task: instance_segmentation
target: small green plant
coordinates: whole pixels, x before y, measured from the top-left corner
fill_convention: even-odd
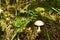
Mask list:
[[[59,11],[53,7],[51,8],[55,11],[56,11],[58,15],[60,15],[60,11]]]

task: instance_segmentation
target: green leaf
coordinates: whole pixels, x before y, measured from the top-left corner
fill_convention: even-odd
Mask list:
[[[35,11],[40,12],[44,11],[46,10],[42,7],[37,7],[35,10]]]
[[[56,13],[59,15],[60,15],[60,12]]]
[[[21,24],[20,19],[16,18],[16,21],[14,22],[16,27],[20,27]]]

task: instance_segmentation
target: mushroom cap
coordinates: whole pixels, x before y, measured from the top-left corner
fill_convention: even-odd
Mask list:
[[[40,20],[37,20],[34,24],[34,25],[39,26],[43,26],[44,24],[44,22]]]

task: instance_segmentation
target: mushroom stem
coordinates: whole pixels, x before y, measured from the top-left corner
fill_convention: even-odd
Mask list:
[[[42,31],[41,30],[39,26],[37,30],[38,33]]]

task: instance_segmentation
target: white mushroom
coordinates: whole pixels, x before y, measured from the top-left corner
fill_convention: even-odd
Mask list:
[[[36,28],[38,28],[37,32],[41,32],[40,26],[43,26],[44,24],[44,22],[40,20],[38,20],[33,24],[39,27]]]

